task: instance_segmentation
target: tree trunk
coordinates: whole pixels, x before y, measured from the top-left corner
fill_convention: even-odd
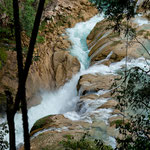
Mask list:
[[[13,103],[13,98],[11,92],[7,91],[5,91],[5,93],[7,100],[7,118],[9,130],[9,136],[10,150],[16,150],[15,139],[15,127],[14,118],[15,114],[13,110],[14,110]]]
[[[9,136],[10,150],[16,150],[15,139],[15,129],[14,118],[14,114],[11,113],[13,112],[8,113],[7,111],[7,117],[9,129]]]
[[[30,150],[30,137],[29,133],[28,120],[27,107],[26,98],[25,87],[21,88],[23,89],[22,94],[21,103],[22,117],[23,122],[24,136],[24,149],[26,150]]]

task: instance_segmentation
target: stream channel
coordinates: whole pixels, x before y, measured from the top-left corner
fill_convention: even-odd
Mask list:
[[[111,112],[114,110],[110,109],[95,109],[103,104],[108,101],[108,98],[101,98],[97,100],[93,101],[87,101],[83,108],[78,112],[76,108],[78,102],[80,98],[80,96],[77,92],[76,86],[81,75],[88,74],[88,73],[92,74],[99,73],[105,75],[111,74],[116,75],[118,70],[120,70],[125,63],[125,58],[119,62],[113,63],[108,66],[104,65],[100,63],[89,67],[90,62],[90,58],[88,56],[89,51],[86,43],[86,39],[91,30],[93,29],[97,22],[103,20],[103,15],[97,15],[85,22],[77,23],[74,28],[66,29],[66,33],[69,37],[69,39],[72,43],[72,47],[69,50],[72,55],[77,57],[80,62],[81,66],[80,72],[73,76],[72,79],[59,89],[53,92],[49,91],[50,92],[42,92],[41,96],[43,101],[39,105],[32,107],[28,110],[29,122],[29,129],[31,130],[32,127],[37,120],[43,117],[54,114],[63,114],[67,118],[74,121],[81,120],[88,122],[92,124],[93,120],[90,118],[91,114],[97,114],[96,117],[97,120],[102,121],[108,124],[108,118],[112,116]],[[17,113],[15,117],[16,133],[16,139],[17,145],[24,142],[23,141],[22,118],[21,114]],[[143,57],[136,59],[131,59],[128,63],[128,67],[139,66],[143,68],[148,67]],[[107,143],[114,148],[116,147],[116,142],[115,138],[107,135],[103,134],[101,138]],[[107,91],[101,90],[94,94],[100,95],[106,93]],[[145,23],[145,21],[139,19],[139,17],[137,21],[140,25]],[[110,53],[106,59],[109,59],[111,53]],[[7,138],[8,141],[8,137]]]

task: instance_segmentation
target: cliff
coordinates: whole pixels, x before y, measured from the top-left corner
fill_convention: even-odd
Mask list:
[[[76,0],[78,1],[70,0],[58,0],[56,1],[52,1],[48,2],[43,13],[42,21],[45,22],[45,27],[38,33],[45,39],[41,43],[37,43],[35,48],[33,61],[27,81],[26,86],[26,91],[27,99],[41,99],[35,95],[41,90],[53,90],[60,87],[66,82],[70,80],[72,76],[78,72],[80,68],[80,64],[76,57],[70,55],[68,48],[72,46],[67,36],[63,36],[62,34],[65,34],[65,28],[73,27],[76,23],[80,21],[84,21],[88,19],[97,13],[97,10],[86,0]],[[13,92],[13,96],[16,93],[18,84],[17,85],[18,80],[17,77],[16,52],[8,49],[7,54],[7,60],[5,65],[0,72],[0,93],[3,93],[6,88]],[[28,45],[28,39],[23,33],[22,35],[23,41],[23,45]]]

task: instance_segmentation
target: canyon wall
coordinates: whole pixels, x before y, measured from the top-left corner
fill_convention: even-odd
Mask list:
[[[65,29],[68,28],[73,27],[76,23],[81,21],[85,21],[90,18],[97,13],[97,9],[87,0],[59,0],[55,1],[52,1],[46,5],[43,15],[42,20],[46,22],[44,29],[38,33],[43,36],[45,40],[41,43],[37,43],[35,48],[32,66],[31,66],[26,85],[26,91],[27,99],[31,98],[40,90],[53,90],[62,86],[66,82],[71,79],[72,76],[77,73],[80,69],[80,64],[76,57],[70,55],[68,48],[72,46],[65,33]],[[8,89],[15,95],[18,86],[17,71],[16,52],[11,50],[6,52],[8,56],[6,64],[0,72],[0,93],[4,93],[4,89]],[[22,35],[23,39],[23,45],[28,45],[28,38],[24,35]]]

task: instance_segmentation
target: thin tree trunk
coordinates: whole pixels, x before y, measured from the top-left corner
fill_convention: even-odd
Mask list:
[[[25,87],[28,74],[32,60],[33,56],[34,46],[36,42],[36,38],[37,36],[43,9],[44,7],[45,0],[40,0],[37,13],[36,16],[33,29],[32,34],[30,41],[28,52],[25,64],[25,68],[23,68],[23,60],[22,51],[21,38],[21,34],[19,18],[19,9],[18,0],[13,0],[13,4],[14,20],[15,29],[16,49],[17,53],[18,73],[18,79],[19,77],[18,89],[15,100],[15,102],[13,105],[13,99],[10,92],[8,91],[6,91],[7,101],[7,117],[9,129],[10,138],[9,140],[10,146],[10,150],[16,150],[15,141],[15,128],[14,117],[19,107],[20,102],[21,102],[22,118],[23,122],[24,136],[24,146],[25,150],[30,150],[30,140],[28,122],[27,108],[26,97],[26,91]]]
[[[13,98],[11,92],[7,91],[5,91],[5,93],[7,100],[7,118],[9,130],[9,136],[10,150],[16,150],[15,139],[15,127],[14,118],[15,114],[13,110],[14,110],[13,103]]]
[[[15,141],[16,143],[15,136],[15,130],[14,117],[14,113],[13,115],[11,111],[10,113],[7,113],[7,117],[9,129],[9,138],[10,146],[10,150],[16,150],[16,148]]]
[[[21,103],[22,117],[23,122],[24,136],[24,149],[26,150],[30,150],[30,137],[29,133],[28,120],[27,106],[26,99],[25,87],[23,87],[22,96]]]

